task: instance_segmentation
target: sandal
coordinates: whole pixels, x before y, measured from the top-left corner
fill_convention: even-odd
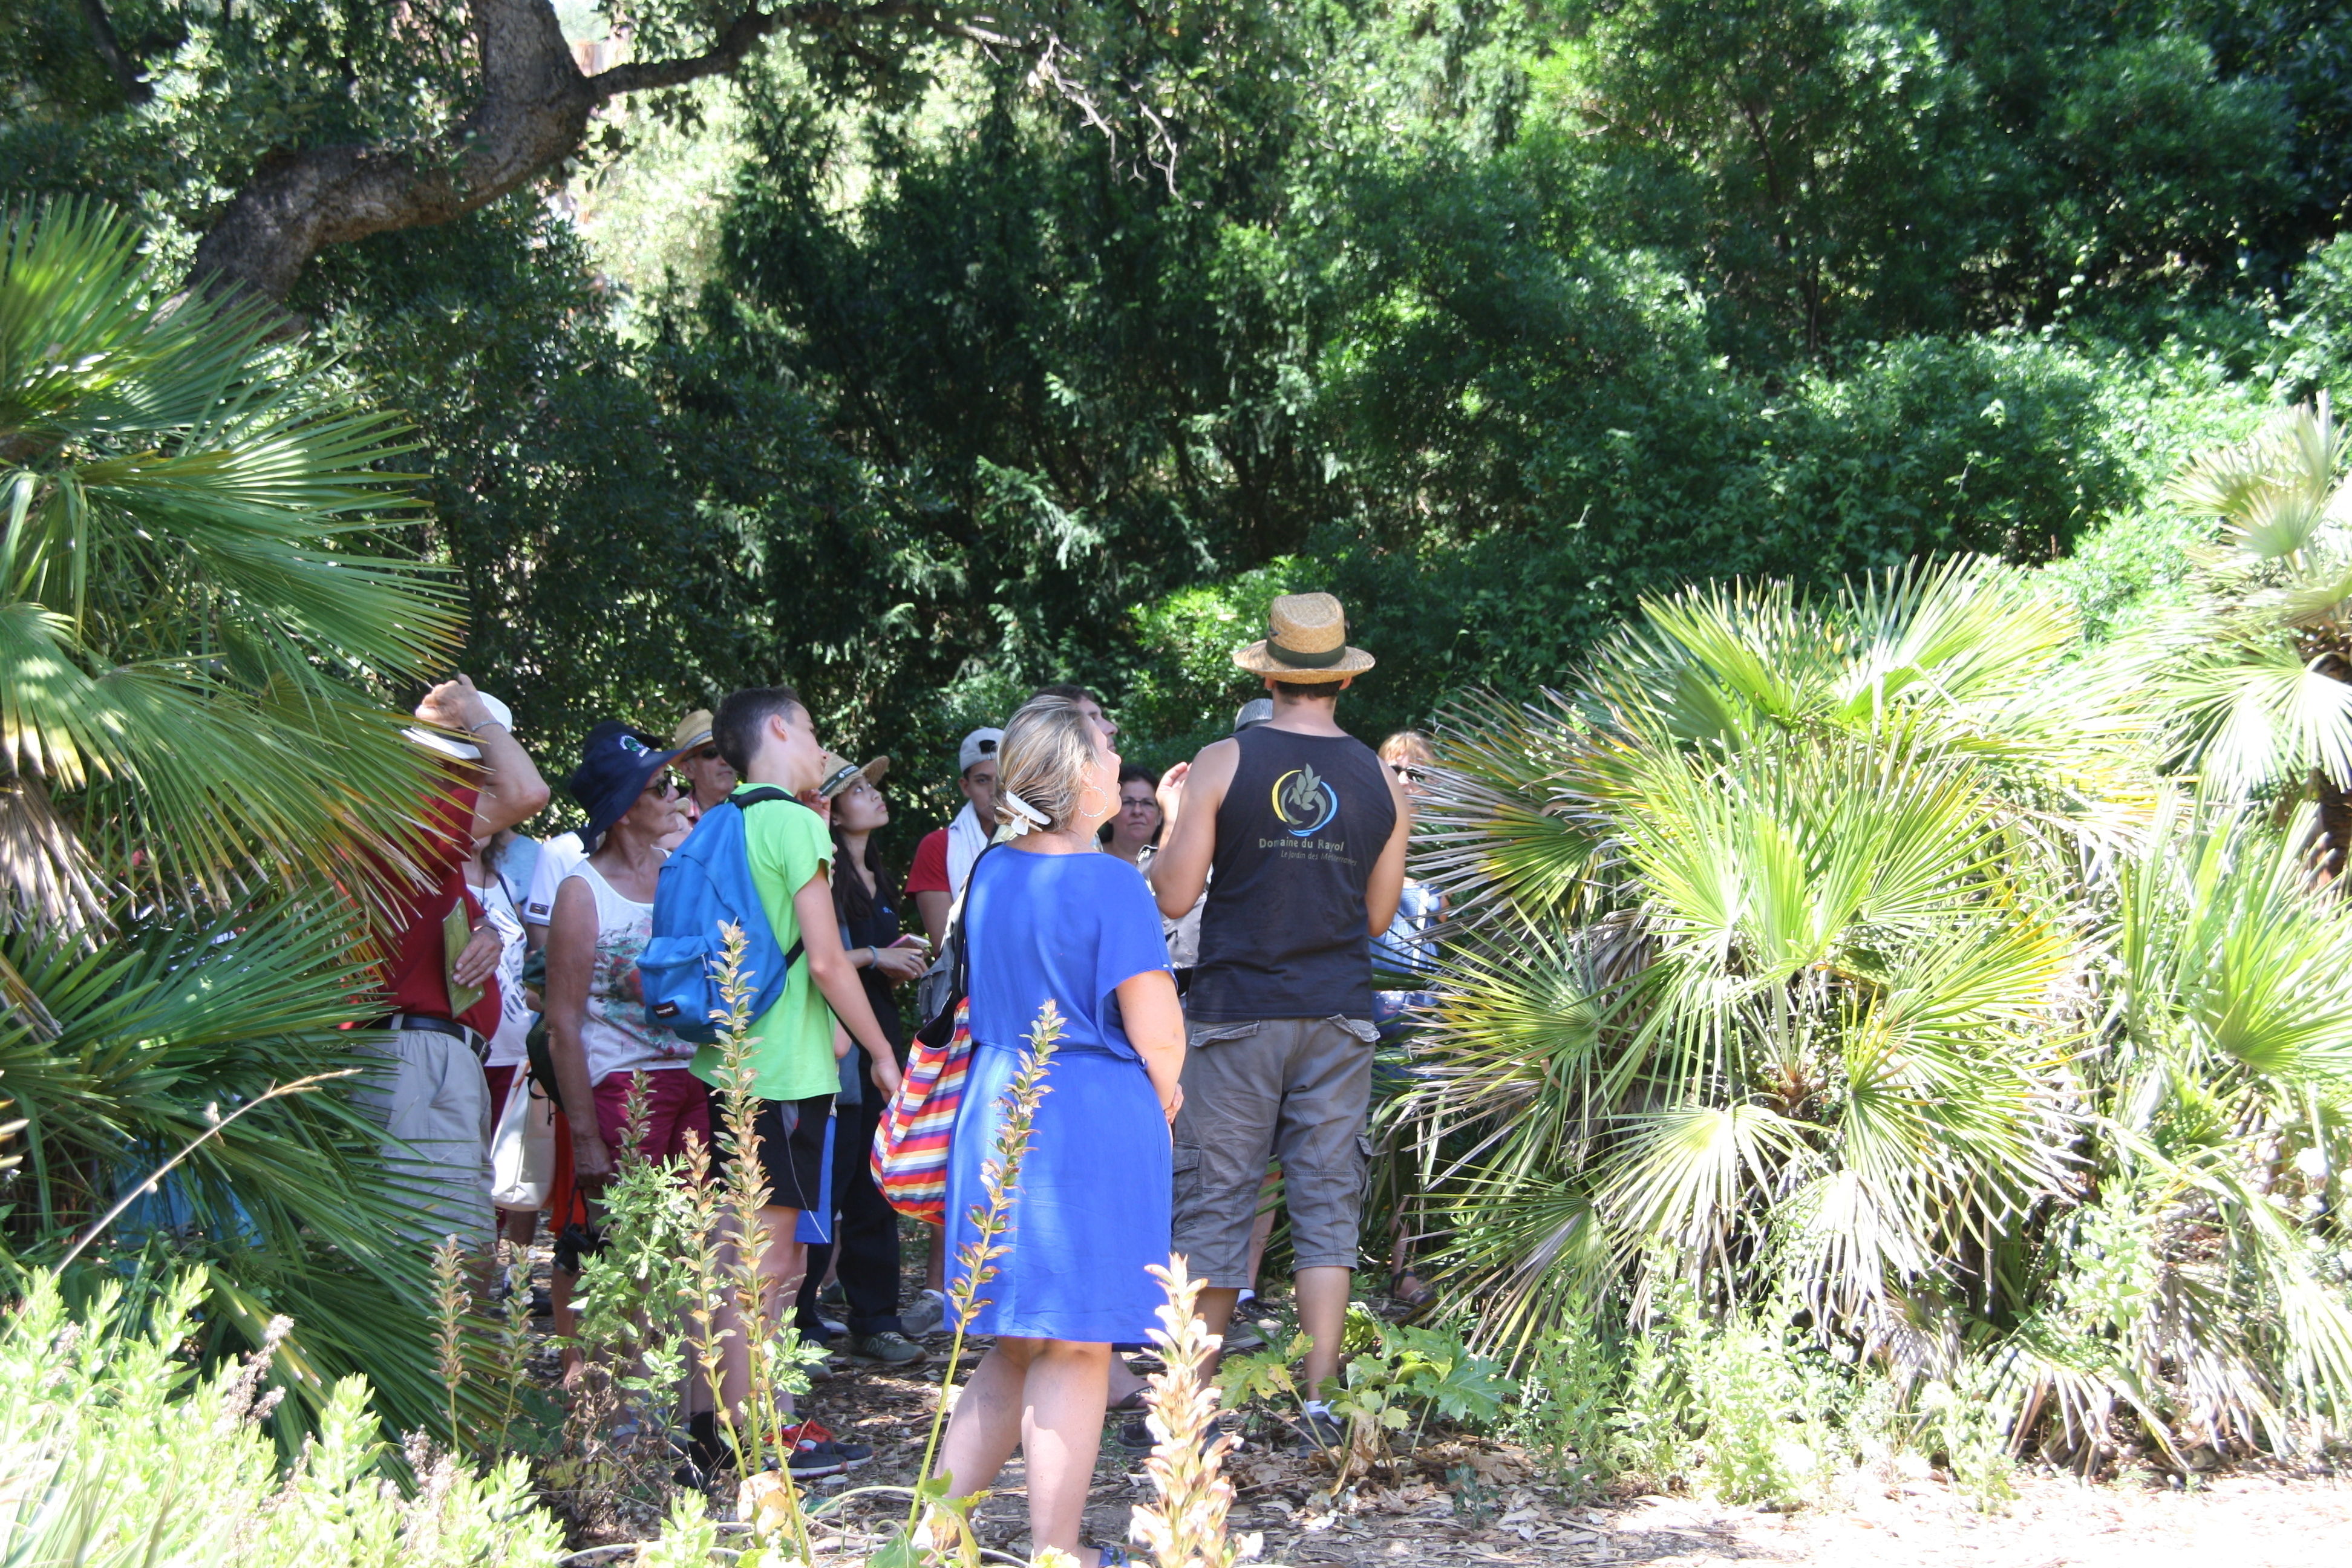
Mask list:
[[[1438,1293],[1433,1287],[1422,1280],[1409,1268],[1392,1273],[1389,1291],[1391,1299],[1408,1310],[1405,1321],[1410,1321],[1425,1314],[1438,1303]],[[1408,1280],[1412,1289],[1406,1289]]]
[[[1108,1413],[1141,1413],[1147,1409],[1146,1396],[1149,1391],[1148,1385],[1134,1390],[1118,1400],[1109,1403],[1106,1407]]]

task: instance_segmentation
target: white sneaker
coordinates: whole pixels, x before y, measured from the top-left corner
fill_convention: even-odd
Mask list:
[[[912,1338],[940,1331],[945,1318],[945,1300],[940,1292],[926,1289],[921,1291],[912,1303],[901,1311],[899,1316],[903,1332]]]

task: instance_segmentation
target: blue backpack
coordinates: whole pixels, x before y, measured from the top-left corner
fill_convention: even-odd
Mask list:
[[[782,951],[750,872],[743,812],[753,806],[793,798],[784,790],[763,786],[733,796],[707,811],[658,872],[650,938],[638,961],[646,1020],[691,1043],[709,1044],[719,1040],[719,1024],[727,1015],[719,983],[726,960],[722,925],[738,924],[747,940],[741,972],[753,987],[750,1016],[756,1020],[781,999],[792,967],[803,950],[797,940],[789,952]]]

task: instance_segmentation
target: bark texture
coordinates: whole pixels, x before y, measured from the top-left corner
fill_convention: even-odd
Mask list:
[[[611,97],[732,72],[758,42],[787,23],[811,19],[837,24],[868,16],[903,16],[916,9],[891,4],[857,12],[832,5],[769,10],[752,6],[736,15],[713,49],[694,57],[622,65],[591,78],[582,73],[562,33],[551,0],[472,0],[483,94],[436,147],[401,149],[359,144],[311,148],[273,156],[258,168],[199,243],[191,280],[210,292],[252,290],[282,301],[309,260],[322,248],[383,231],[449,222],[512,192],[578,151],[594,109]]]

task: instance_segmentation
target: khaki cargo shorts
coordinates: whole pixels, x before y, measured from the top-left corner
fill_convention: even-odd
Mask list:
[[[1212,1288],[1247,1289],[1248,1248],[1268,1161],[1280,1161],[1296,1268],[1355,1268],[1370,1152],[1365,1137],[1376,1029],[1369,1020],[1336,1017],[1190,1023],[1182,1082],[1184,1100],[1173,1130],[1173,1247]]]
[[[414,1029],[393,1034],[362,1036],[354,1043],[359,1051],[383,1058],[385,1066],[357,1079],[352,1100],[385,1131],[383,1151],[398,1200],[409,1210],[409,1221],[401,1227],[404,1240],[428,1247],[453,1233],[467,1249],[488,1247],[493,1225],[488,1151],[493,1118],[484,1068],[465,1041],[443,1034]]]

